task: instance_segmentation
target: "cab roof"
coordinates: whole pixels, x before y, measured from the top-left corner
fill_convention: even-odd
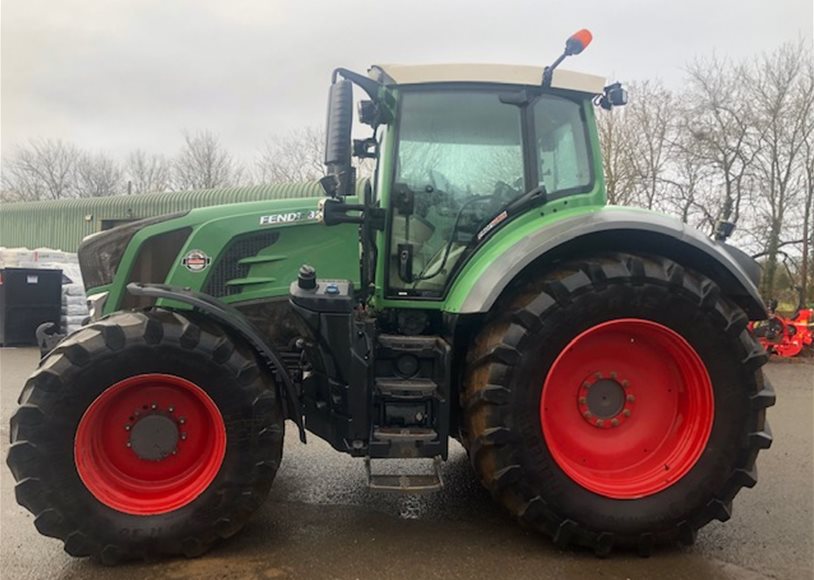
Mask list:
[[[388,65],[373,65],[368,72],[372,78],[386,85],[409,85],[435,83],[488,83],[541,86],[544,67],[523,65],[483,64],[448,64],[406,65],[390,64]],[[605,84],[604,77],[556,68],[553,73],[551,87],[593,94],[601,94]]]

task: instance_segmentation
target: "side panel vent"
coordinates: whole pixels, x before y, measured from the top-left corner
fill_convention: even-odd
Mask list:
[[[128,277],[128,282],[155,283],[164,283],[172,267],[178,264],[180,250],[193,230],[187,227],[154,236],[145,241],[141,246]],[[128,293],[125,294],[119,307],[123,309],[134,309],[151,307],[155,302],[155,297],[137,296]]]
[[[242,288],[235,286],[227,286],[227,281],[247,277],[250,268],[249,264],[238,264],[240,259],[257,256],[259,252],[275,243],[279,236],[279,232],[254,232],[238,236],[231,240],[225,249],[217,259],[207,280],[204,292],[215,297],[222,297],[240,293]]]

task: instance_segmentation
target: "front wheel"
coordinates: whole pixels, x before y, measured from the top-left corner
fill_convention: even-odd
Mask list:
[[[25,385],[11,423],[11,442],[8,463],[17,482],[15,491],[18,502],[35,515],[35,525],[42,534],[62,539],[69,555],[93,557],[107,564],[134,558],[150,559],[165,554],[201,555],[218,539],[235,534],[266,497],[281,458],[283,437],[282,411],[273,386],[260,371],[252,351],[212,325],[166,311],[120,313],[77,331],[47,356]]]
[[[635,547],[645,555],[657,544],[693,541],[697,530],[713,519],[729,519],[732,500],[741,487],[756,484],[755,457],[772,442],[764,410],[774,402],[774,393],[760,370],[767,357],[748,331],[745,313],[722,297],[715,283],[668,260],[621,254],[573,262],[522,288],[504,302],[480,334],[470,354],[464,397],[464,430],[472,462],[487,489],[521,521],[552,536],[558,545],[576,544],[589,547],[604,556],[614,547]]]

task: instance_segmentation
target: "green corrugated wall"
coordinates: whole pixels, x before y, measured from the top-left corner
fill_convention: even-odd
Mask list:
[[[0,204],[0,246],[11,247],[47,247],[75,252],[83,237],[102,229],[102,220],[126,220],[143,218],[208,206],[266,199],[286,199],[304,197],[317,197],[323,194],[318,182],[298,183],[177,192],[33,202],[7,203]],[[364,184],[364,179],[359,181],[360,189]]]

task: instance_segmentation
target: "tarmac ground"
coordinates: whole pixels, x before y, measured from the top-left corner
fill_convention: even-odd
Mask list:
[[[760,479],[755,489],[742,491],[735,500],[732,519],[724,524],[713,522],[700,532],[695,547],[663,549],[648,559],[623,553],[599,560],[589,552],[556,549],[548,538],[522,529],[496,505],[477,482],[462,448],[453,442],[449,460],[444,466],[445,489],[433,495],[410,496],[374,493],[367,490],[363,462],[336,452],[314,436],[306,446],[299,443],[295,430],[288,428],[283,462],[267,502],[240,533],[201,558],[165,560],[150,564],[134,563],[111,568],[66,555],[59,541],[39,535],[33,524],[33,516],[15,502],[11,472],[0,466],[0,577],[12,579],[36,578],[153,579],[204,578],[339,578],[343,579],[490,578],[717,579],[814,578],[814,363],[809,362],[771,363],[765,369],[777,392],[777,405],[768,411],[775,445],[759,457]],[[27,349],[0,349],[0,451],[5,459],[9,444],[8,421],[26,377],[36,367],[38,352]]]

